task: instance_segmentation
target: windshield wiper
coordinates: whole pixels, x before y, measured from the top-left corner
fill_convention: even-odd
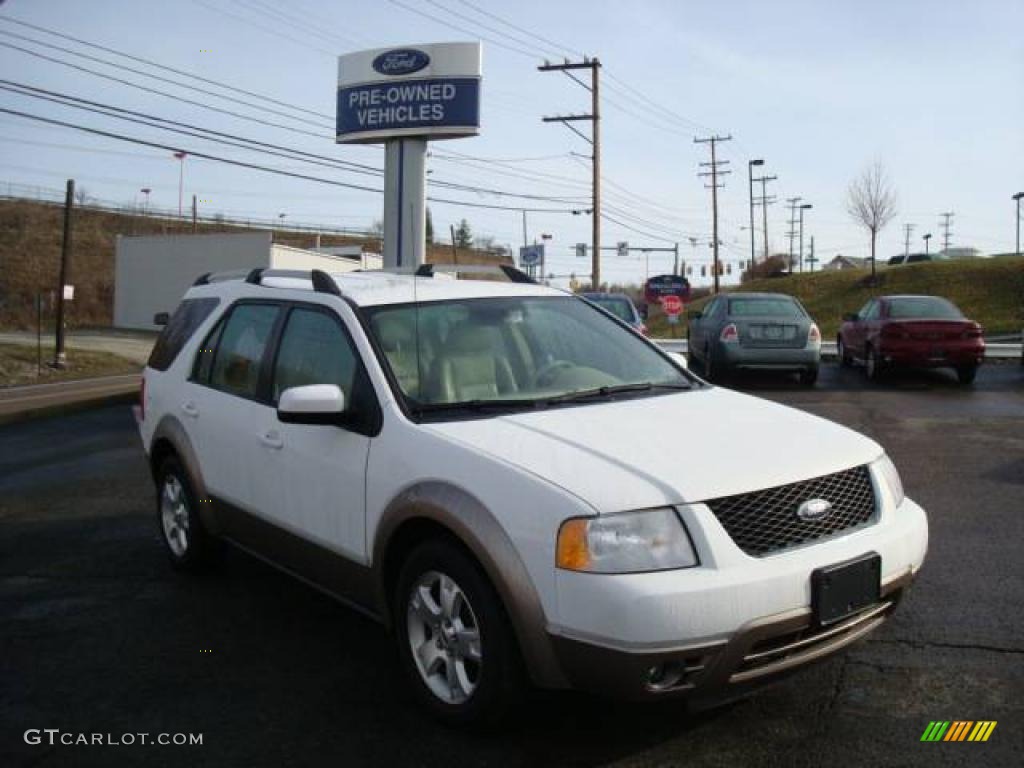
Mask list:
[[[692,389],[689,384],[677,384],[642,382],[638,383],[605,386],[589,389],[570,392],[547,399],[543,401],[546,405],[581,401],[600,398],[608,398],[618,394],[661,390],[682,391]]]
[[[417,414],[452,411],[464,411],[509,410],[519,409],[532,410],[538,406],[538,402],[530,399],[476,399],[465,401],[430,403],[425,403],[414,406],[410,409]]]

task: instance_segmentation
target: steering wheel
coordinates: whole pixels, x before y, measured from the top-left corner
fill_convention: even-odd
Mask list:
[[[574,363],[561,359],[555,359],[542,366],[536,373],[534,381],[537,386],[544,386],[551,383],[548,379],[557,371],[576,367]]]

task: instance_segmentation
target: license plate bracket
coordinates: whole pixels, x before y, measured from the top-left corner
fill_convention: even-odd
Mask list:
[[[819,626],[827,626],[843,620],[880,600],[881,568],[881,558],[879,554],[871,552],[854,559],[816,569],[811,573],[812,612],[815,623]]]

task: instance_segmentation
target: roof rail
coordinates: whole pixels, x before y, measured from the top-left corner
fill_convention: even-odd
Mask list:
[[[517,268],[510,265],[502,264],[440,264],[424,263],[417,268],[414,274],[418,277],[433,277],[436,272],[465,273],[469,274],[478,273],[503,273],[509,281],[514,283],[537,284],[537,281]]]
[[[303,270],[282,270],[262,268],[255,268],[247,271],[233,271],[218,273],[206,273],[197,278],[193,285],[198,286],[228,280],[241,280],[252,285],[263,286],[265,278],[286,278],[309,279],[315,292],[338,296],[342,295],[340,288],[330,274],[322,270],[314,269],[309,271]]]

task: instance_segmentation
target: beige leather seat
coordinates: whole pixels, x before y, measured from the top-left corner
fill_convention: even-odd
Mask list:
[[[374,320],[374,325],[381,345],[399,385],[408,396],[418,399],[420,386],[415,341],[412,330],[400,316],[384,314]]]
[[[431,368],[429,394],[431,402],[458,402],[477,399],[496,399],[514,394],[518,389],[498,331],[494,327],[462,325],[452,330],[448,338],[438,351],[438,355]]]

